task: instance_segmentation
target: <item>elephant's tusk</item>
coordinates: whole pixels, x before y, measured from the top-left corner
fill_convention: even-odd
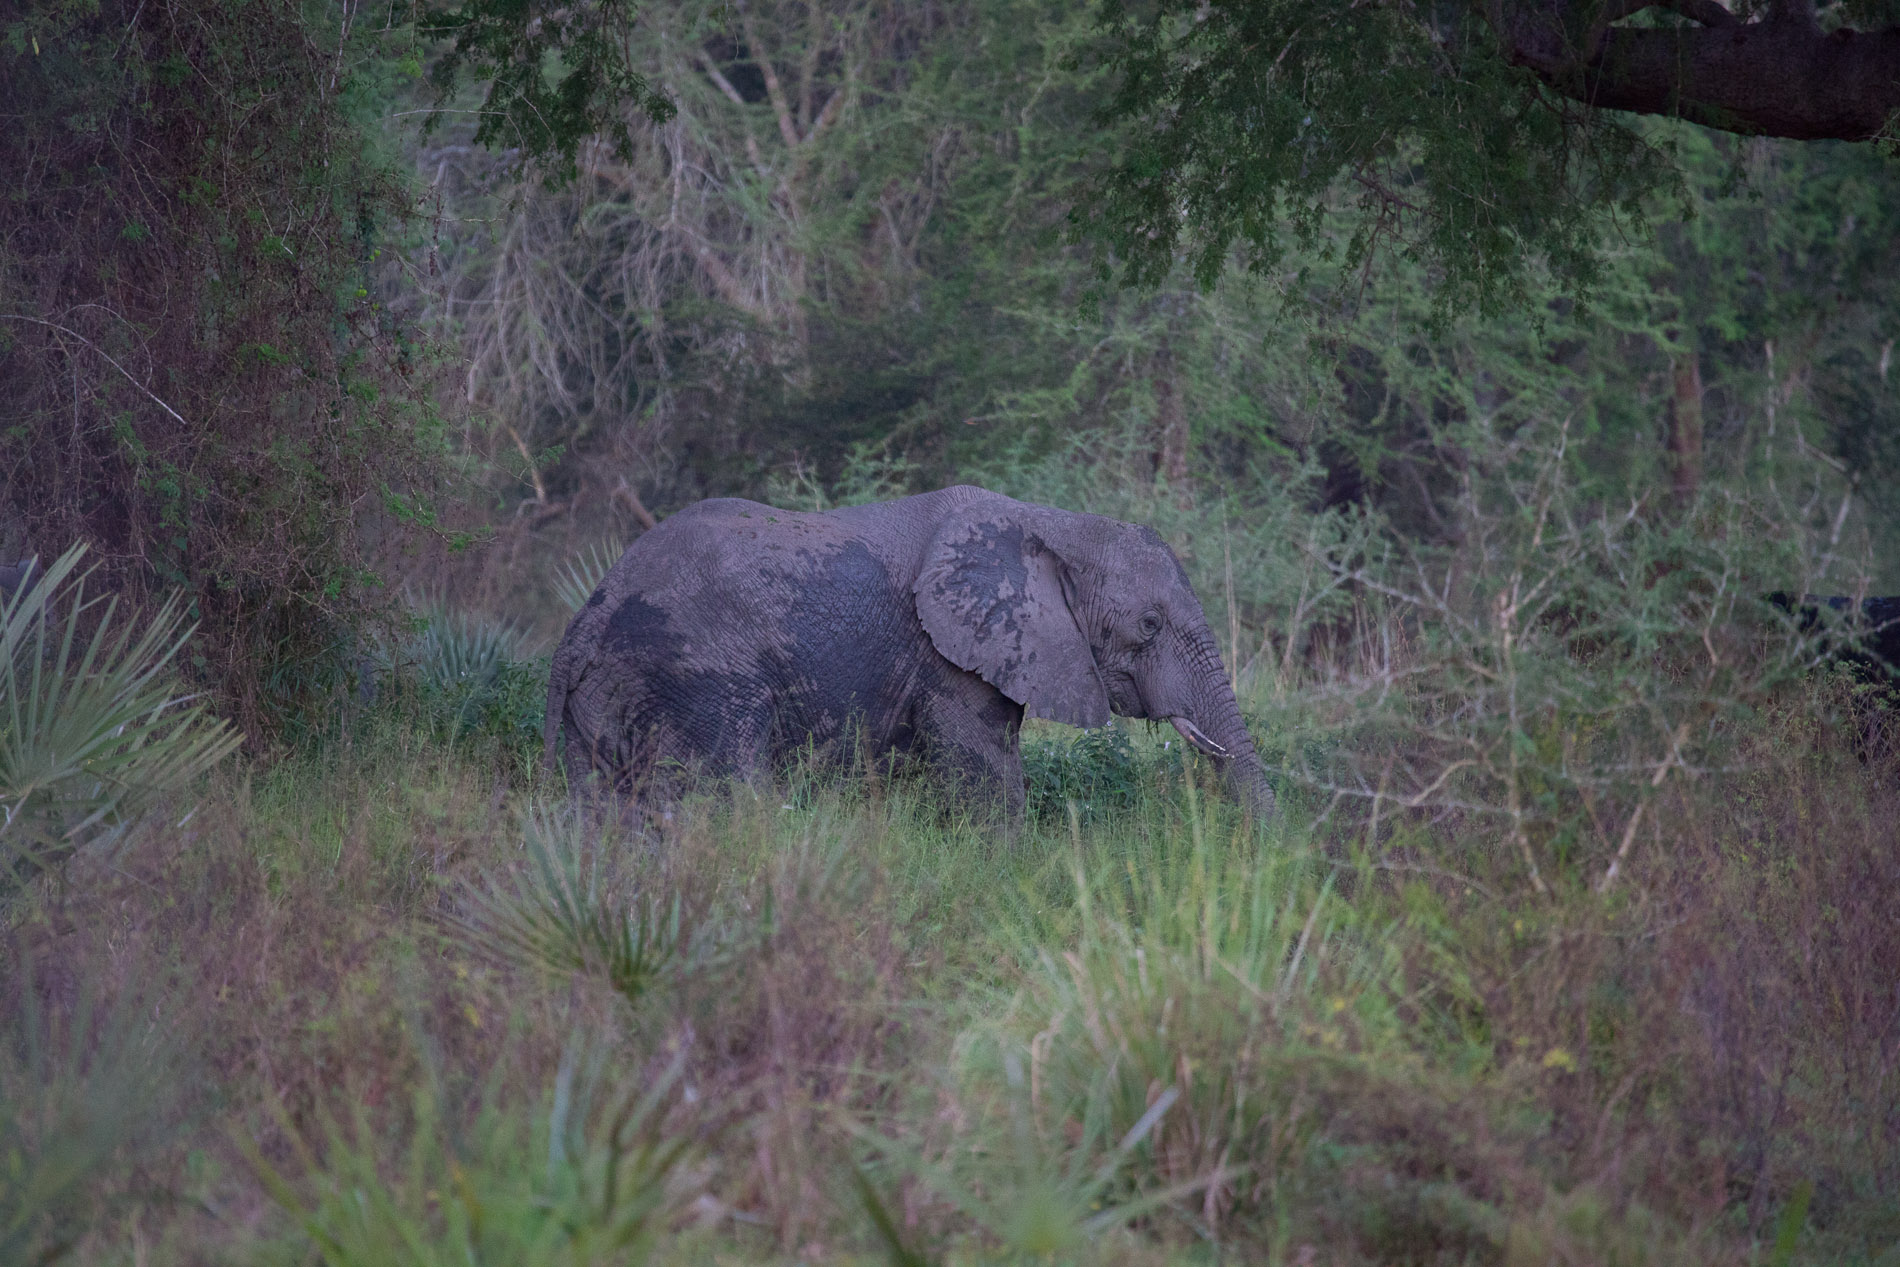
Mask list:
[[[1192,722],[1185,717],[1175,716],[1168,719],[1178,732],[1188,741],[1211,755],[1224,758],[1231,756],[1227,750],[1207,736]]]

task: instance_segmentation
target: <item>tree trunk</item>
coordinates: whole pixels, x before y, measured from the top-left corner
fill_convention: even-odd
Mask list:
[[[1559,93],[1595,108],[1680,117],[1705,126],[1744,135],[1861,141],[1879,136],[1900,104],[1900,28],[1823,31],[1814,20],[1811,4],[1780,3],[1765,19],[1747,22],[1715,0],[1615,0],[1596,8],[1581,0],[1560,3],[1499,5],[1486,10],[1516,63],[1530,68]],[[1627,27],[1606,25],[1648,8],[1669,8],[1701,25]]]
[[[1699,356],[1690,349],[1674,358],[1672,368],[1672,391],[1667,410],[1666,446],[1673,498],[1679,507],[1685,507],[1693,501],[1699,489],[1703,462],[1703,388],[1699,371]]]
[[[1156,473],[1167,485],[1177,505],[1184,509],[1190,507],[1193,501],[1188,469],[1189,427],[1185,404],[1174,357],[1170,348],[1165,342],[1155,359],[1153,383],[1156,412]]]

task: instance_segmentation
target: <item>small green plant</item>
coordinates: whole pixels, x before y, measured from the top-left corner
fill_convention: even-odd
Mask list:
[[[689,1138],[666,1131],[663,1113],[681,1073],[677,1059],[642,1085],[612,1076],[614,1052],[577,1038],[570,1041],[551,1089],[533,1112],[487,1097],[470,1127],[460,1127],[426,1080],[416,1096],[410,1124],[396,1142],[384,1138],[360,1104],[346,1125],[331,1120],[322,1131],[321,1155],[292,1130],[302,1175],[284,1175],[246,1141],[241,1144],[271,1197],[292,1215],[328,1267],[592,1267],[646,1263],[670,1213],[679,1205]]]
[[[167,1040],[137,1008],[101,1008],[87,991],[63,1014],[41,1004],[41,983],[30,971],[19,994],[23,1008],[0,1047],[0,1262],[50,1264],[66,1257],[100,1217],[99,1185],[116,1161],[121,1167],[157,1135],[177,1073]]]
[[[935,1195],[953,1204],[986,1238],[1002,1247],[1006,1260],[1049,1261],[1053,1256],[1083,1254],[1092,1241],[1225,1176],[1221,1170],[1165,1188],[1137,1193],[1129,1191],[1129,1164],[1179,1098],[1178,1088],[1165,1087],[1132,1125],[1113,1139],[1109,1079],[1094,1085],[1081,1117],[1065,1123],[1067,1129],[1049,1130],[1027,1077],[1021,1048],[1010,1046],[1003,1051],[1010,1144],[967,1157],[976,1164],[961,1167],[932,1164],[895,1142],[870,1137],[879,1149],[920,1180]],[[901,1267],[928,1261],[918,1250],[906,1243],[873,1181],[861,1170],[855,1173],[857,1193],[890,1259]]]
[[[560,976],[596,975],[630,1003],[637,1003],[672,962],[679,937],[680,909],[677,897],[667,910],[649,902],[639,909],[618,899],[604,871],[603,850],[585,848],[580,824],[555,810],[530,808],[524,820],[529,867],[512,885],[495,884],[471,890],[463,912],[453,920],[453,931],[472,949]]]
[[[86,596],[87,573],[76,573],[85,549],[75,545],[50,566],[39,582],[0,603],[0,897],[89,842],[126,828],[229,755],[241,740],[231,727],[177,685],[171,665],[194,631],[176,597],[165,602],[141,628],[117,619],[117,600]]]
[[[412,645],[411,654],[422,684],[428,689],[446,694],[478,690],[493,683],[510,660],[519,658],[521,634],[508,622],[487,620],[465,613],[436,608],[424,615],[424,628]]]
[[[1058,821],[1072,802],[1085,817],[1103,813],[1125,812],[1137,804],[1152,781],[1153,773],[1123,726],[1111,725],[1081,732],[1066,740],[1048,732],[1024,738],[1022,749],[1029,813],[1041,820]]]
[[[401,654],[413,677],[430,722],[451,741],[478,732],[532,747],[538,742],[546,682],[545,664],[527,654],[523,633],[511,623],[462,612],[453,612],[438,604],[430,607],[419,617],[422,627]]]
[[[617,538],[591,545],[564,564],[555,568],[554,585],[556,594],[569,612],[578,612],[598,588],[606,574],[625,552],[626,544]]]

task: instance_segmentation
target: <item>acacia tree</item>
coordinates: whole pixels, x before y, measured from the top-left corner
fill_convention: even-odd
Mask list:
[[[1224,267],[1234,246],[1256,270],[1277,265],[1290,240],[1312,247],[1344,189],[1353,226],[1338,252],[1346,265],[1363,265],[1381,245],[1394,244],[1443,270],[1442,304],[1495,308],[1525,299],[1533,261],[1545,261],[1562,281],[1586,288],[1595,280],[1604,219],[1640,213],[1648,196],[1678,186],[1667,139],[1632,116],[1666,116],[1737,134],[1852,141],[1888,138],[1900,99],[1900,10],[1889,0],[1848,0],[1817,11],[1814,0],[1593,0],[1161,0],[1137,5],[1111,0],[1104,9],[1102,55],[1120,79],[1104,120],[1124,126],[1125,145],[1076,223],[1135,284],[1153,284],[1186,257],[1204,284]]]

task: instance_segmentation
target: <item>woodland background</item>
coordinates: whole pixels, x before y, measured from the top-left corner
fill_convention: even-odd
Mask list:
[[[1448,261],[1419,188],[1460,175],[1429,147],[1327,185],[1277,257],[1149,260],[1137,286],[1093,213],[1144,121],[1118,110],[1104,10],[1047,2],[605,5],[628,77],[598,118],[486,44],[524,11],[256,1],[63,0],[0,8],[0,556],[62,563],[5,611],[0,853],[0,1256],[29,1261],[432,1263],[695,1261],[1892,1262],[1900,1239],[1900,867],[1888,689],[1833,660],[1862,633],[1830,612],[1806,621],[1768,595],[1900,592],[1900,168],[1880,145],[1743,138],[1659,118],[1629,122],[1663,173],[1633,202],[1578,192],[1585,256],[1523,250],[1492,285],[1490,245]],[[1204,795],[1204,769],[1140,728],[1030,732],[1031,824],[1013,843],[911,781],[809,769],[771,786],[709,789],[663,831],[587,820],[537,764],[547,649],[607,563],[657,517],[717,494],[814,509],[955,483],[1155,524],[1189,567],[1282,796],[1281,820],[1248,824]]]

